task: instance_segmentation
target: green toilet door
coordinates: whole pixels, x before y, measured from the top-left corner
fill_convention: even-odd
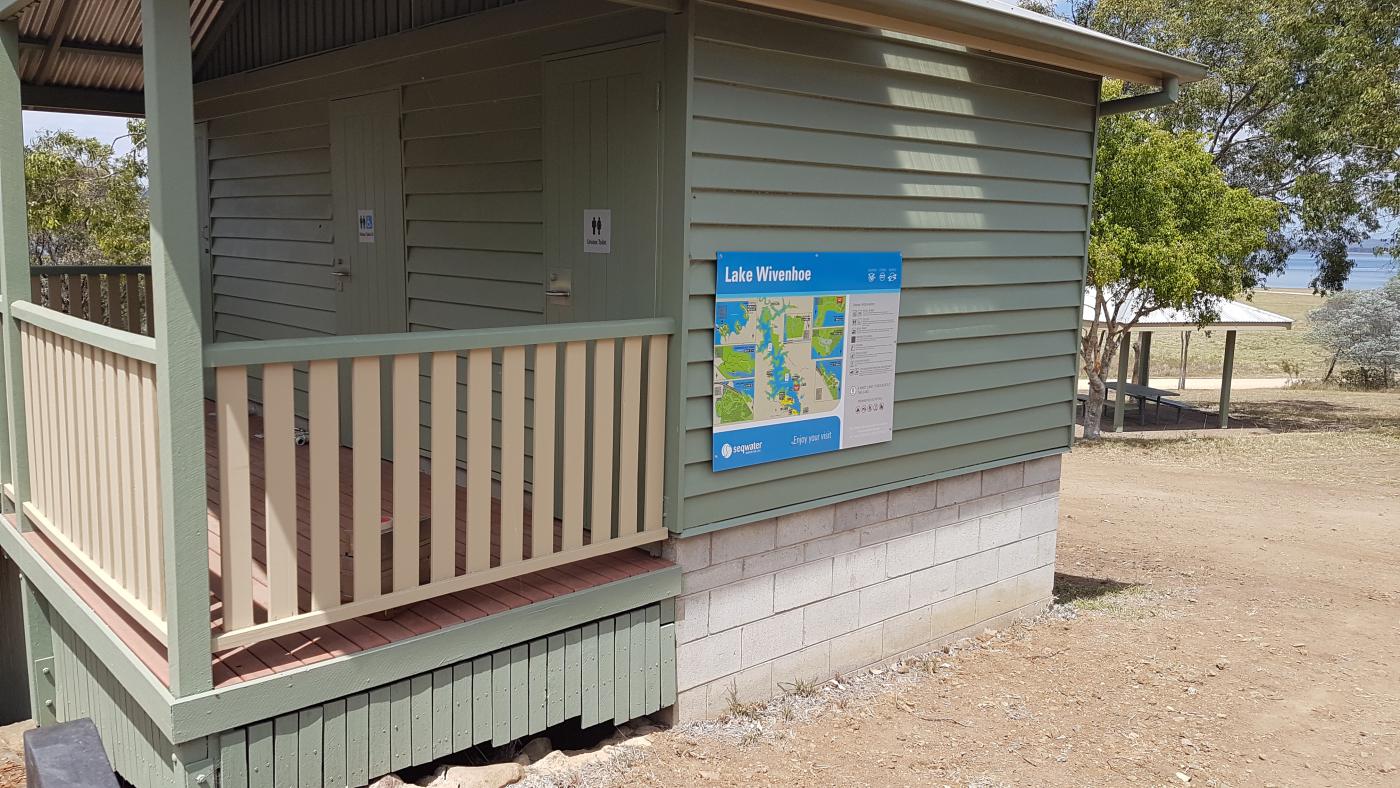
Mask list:
[[[655,315],[659,204],[662,47],[658,41],[563,57],[545,62],[545,106],[546,320],[551,323],[625,319]]]
[[[335,252],[333,269],[337,292],[337,333],[341,335],[407,331],[399,91],[388,91],[332,101],[330,110]]]
[[[331,271],[336,291],[336,334],[347,335],[403,332],[407,330],[407,307],[399,92],[394,90],[341,99],[330,102],[330,119],[335,257]],[[353,444],[351,394],[353,387],[350,364],[340,364],[340,410],[341,437],[344,445]],[[391,377],[385,365],[379,375],[382,431],[381,452],[386,459],[391,455]]]

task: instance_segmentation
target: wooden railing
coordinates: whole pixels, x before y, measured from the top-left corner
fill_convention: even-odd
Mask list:
[[[141,625],[163,642],[166,632],[162,526],[158,478],[155,349],[152,339],[99,325],[24,302],[14,302],[11,316],[20,323],[30,483],[29,496],[21,505],[27,519]]]
[[[667,352],[672,320],[639,320],[515,328],[207,345],[205,362],[216,369],[221,578],[215,592],[223,602],[223,623],[213,638],[217,651],[664,539],[662,492]],[[261,382],[261,434],[250,428],[250,378]],[[387,485],[382,484],[384,456],[393,458]],[[348,429],[342,434],[341,405],[348,402]],[[251,500],[257,481],[265,489],[263,501]],[[304,412],[298,414],[299,386],[304,386]]]
[[[85,320],[107,326],[149,336],[153,334],[154,323],[150,309],[153,302],[151,266],[99,265],[82,266],[52,265],[48,266],[31,266],[31,298],[35,304]]]

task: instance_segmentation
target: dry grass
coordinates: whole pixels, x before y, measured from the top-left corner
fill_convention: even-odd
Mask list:
[[[1323,299],[1302,290],[1258,291],[1249,303],[1260,308],[1294,318],[1294,327],[1287,331],[1241,331],[1237,339],[1235,377],[1286,377],[1294,370],[1304,378],[1319,379],[1325,374],[1330,358],[1327,351],[1307,340],[1308,326],[1307,313],[1321,305]],[[1188,377],[1216,377],[1220,376],[1224,353],[1225,331],[1192,333],[1188,364]],[[1154,336],[1152,374],[1161,377],[1173,377],[1178,374],[1180,361],[1180,338],[1176,332],[1159,332]]]

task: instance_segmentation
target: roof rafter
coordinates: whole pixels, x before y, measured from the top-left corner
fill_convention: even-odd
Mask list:
[[[98,44],[70,42],[65,41],[62,46],[65,51],[74,53],[100,56],[139,61],[142,59],[142,52],[138,49],[102,45]],[[48,50],[51,42],[47,39],[35,38],[23,38],[19,41],[21,49],[40,50]]]
[[[59,51],[71,28],[79,4],[78,0],[54,0],[59,6],[53,30],[33,82],[39,85],[48,85],[59,64]]]

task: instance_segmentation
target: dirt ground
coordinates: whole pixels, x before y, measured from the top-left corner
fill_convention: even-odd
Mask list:
[[[875,691],[854,695],[829,688],[809,699],[707,729],[677,729],[658,736],[648,756],[622,767],[611,782],[618,785],[892,786],[897,785],[1400,785],[1400,529],[1400,429],[1292,433],[1176,442],[1121,441],[1077,448],[1065,465],[1057,577],[1058,613],[884,680]]]

